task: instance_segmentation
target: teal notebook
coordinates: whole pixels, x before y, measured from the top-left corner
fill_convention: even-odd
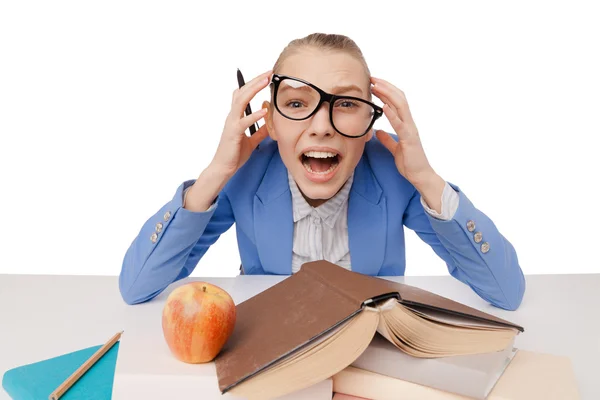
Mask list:
[[[48,400],[50,394],[103,345],[98,345],[69,353],[42,361],[17,367],[5,372],[2,381],[2,386],[13,400]],[[60,400],[106,400],[111,399],[119,342],[117,342],[62,396]]]

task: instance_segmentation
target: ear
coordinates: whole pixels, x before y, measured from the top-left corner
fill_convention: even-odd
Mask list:
[[[264,101],[262,104],[262,108],[267,109],[267,113],[264,117],[265,124],[267,125],[267,129],[270,136],[272,140],[277,141],[277,139],[273,125],[272,115],[274,108],[269,101]]]

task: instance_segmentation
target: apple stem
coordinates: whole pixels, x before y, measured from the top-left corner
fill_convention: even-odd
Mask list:
[[[203,286],[202,288],[205,293],[206,291],[206,286]]]

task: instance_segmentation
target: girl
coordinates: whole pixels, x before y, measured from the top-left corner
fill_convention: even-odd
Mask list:
[[[273,67],[234,92],[231,107],[215,154],[209,165],[196,179],[183,182],[177,189],[172,199],[146,221],[125,255],[119,282],[121,294],[128,305],[148,301],[164,290],[169,284],[189,276],[210,246],[235,223],[243,274],[293,274],[306,262],[323,259],[360,273],[379,276],[403,275],[405,271],[404,226],[415,231],[447,265],[450,274],[471,287],[478,295],[497,307],[513,310],[518,307],[524,294],[525,282],[514,248],[484,213],[477,209],[457,186],[442,179],[428,162],[403,92],[385,80],[372,77],[360,49],[347,36],[316,33],[289,43]],[[254,96],[269,84],[272,98],[259,111],[244,117],[244,109]],[[385,114],[396,134],[372,129],[374,122]],[[246,129],[263,118],[266,123],[251,137],[245,135]],[[384,103],[383,109],[372,103],[372,94]]]

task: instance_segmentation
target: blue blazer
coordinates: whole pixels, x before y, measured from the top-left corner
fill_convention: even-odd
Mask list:
[[[212,244],[235,223],[239,252],[245,274],[291,275],[293,235],[292,201],[286,169],[278,152],[277,143],[267,137],[253,153],[249,159],[228,182],[216,199],[216,206],[205,212],[193,212],[182,208],[183,192],[194,180],[185,181],[177,189],[173,197],[145,222],[125,254],[119,279],[120,290],[125,303],[134,304],[150,300],[172,283],[189,275]],[[356,168],[348,203],[348,232],[353,271],[374,276],[400,276],[406,271],[404,226],[411,229],[445,262],[451,275],[467,285],[485,300],[500,308],[514,310],[520,305],[525,289],[525,282],[514,247],[497,229],[492,220],[474,206],[458,186],[449,183],[458,193],[460,201],[453,219],[449,221],[437,220],[426,213],[420,201],[420,193],[397,171],[392,154],[374,137],[366,143],[363,155]],[[475,232],[482,232],[483,240],[477,244],[474,237]],[[481,245],[486,241],[490,249],[484,253]]]

